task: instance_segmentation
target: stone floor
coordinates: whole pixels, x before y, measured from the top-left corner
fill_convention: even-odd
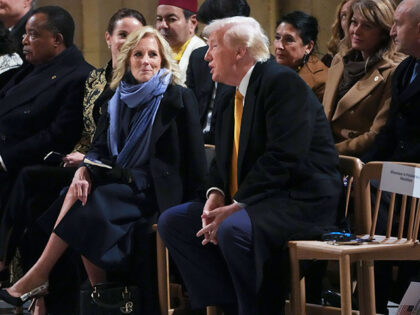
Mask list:
[[[0,301],[0,315],[11,315],[15,314],[14,312],[15,308],[8,304],[2,301]],[[27,308],[29,304],[29,302],[26,302],[24,306],[24,315],[29,314],[31,313],[27,312]]]
[[[14,308],[2,301],[0,301],[0,315],[11,315],[15,314],[14,312]],[[388,304],[389,308],[389,315],[396,315],[397,313],[398,305],[391,302]],[[26,315],[31,313],[27,312],[28,303],[25,304],[24,313],[22,314]]]

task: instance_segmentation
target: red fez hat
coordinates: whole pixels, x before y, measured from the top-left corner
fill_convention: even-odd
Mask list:
[[[169,5],[179,7],[179,8],[188,10],[195,13],[197,12],[197,6],[198,8],[197,0],[159,0],[158,2],[158,6],[161,5]]]

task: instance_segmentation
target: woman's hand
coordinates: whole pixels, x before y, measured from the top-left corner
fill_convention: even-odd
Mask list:
[[[91,186],[91,180],[90,175],[88,170],[85,166],[81,166],[76,172],[73,178],[69,191],[73,193],[75,198],[81,201],[83,206],[86,204],[87,199],[89,192],[90,194]]]
[[[63,157],[64,167],[77,167],[83,160],[85,156],[85,155],[81,153],[76,151],[66,155],[67,156]]]

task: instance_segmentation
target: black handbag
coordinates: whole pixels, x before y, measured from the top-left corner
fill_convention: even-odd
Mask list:
[[[136,315],[140,314],[139,301],[139,292],[137,287],[133,286],[128,286],[112,283],[106,283],[102,284],[98,284],[89,289],[82,289],[80,292],[80,315],[106,315],[129,314]]]

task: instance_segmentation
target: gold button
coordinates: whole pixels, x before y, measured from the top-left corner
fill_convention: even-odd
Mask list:
[[[53,80],[56,79],[56,75],[54,75],[50,78]]]

